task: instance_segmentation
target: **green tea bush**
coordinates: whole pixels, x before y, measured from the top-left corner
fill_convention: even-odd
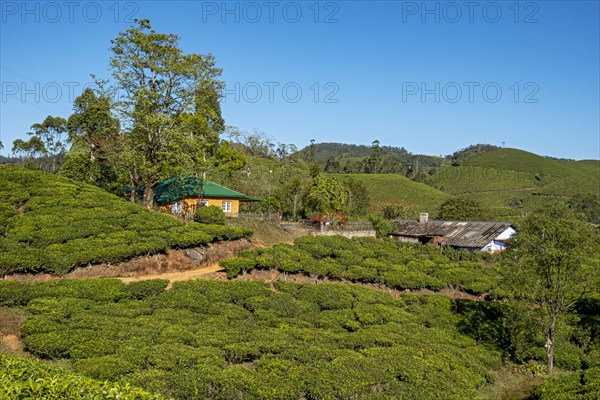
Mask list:
[[[348,239],[341,236],[302,237],[296,240],[293,246],[285,244],[249,251],[240,252],[237,257],[220,262],[230,279],[253,269],[275,269],[285,273],[302,273],[317,279],[326,278],[356,282],[383,284],[396,289],[428,289],[436,291],[449,287],[475,294],[485,294],[498,286],[499,274],[492,263],[481,261],[463,260],[451,260],[434,247],[402,243],[393,241],[370,238],[360,238]]]
[[[12,166],[2,166],[0,176],[0,232],[3,236],[0,242],[0,276],[15,273],[33,273],[46,272],[58,275],[64,274],[76,267],[99,263],[124,261],[133,257],[162,252],[169,248],[181,248],[205,245],[218,240],[233,240],[248,236],[252,233],[247,229],[194,223],[186,224],[167,215],[129,204],[124,200],[96,187],[67,179],[59,176]]]
[[[166,288],[169,282],[168,280],[143,280],[145,281],[131,282],[125,286],[124,291],[129,293],[131,297],[138,300],[142,300],[148,298],[148,297],[157,295],[163,292]]]
[[[218,207],[213,205],[213,206],[202,207],[198,207],[194,215],[194,221],[200,223],[205,224],[226,225],[226,217],[222,209]]]
[[[500,363],[499,353],[484,347],[457,330],[454,323],[461,318],[453,313],[451,300],[437,296],[414,296],[400,301],[380,291],[344,284],[327,284],[307,285],[276,281],[272,290],[267,283],[251,281],[196,281],[178,282],[166,291],[161,281],[145,286],[116,285],[112,280],[100,279],[88,282],[74,281],[62,286],[54,281],[26,284],[26,294],[18,302],[29,315],[22,329],[24,347],[35,356],[59,360],[77,373],[103,380],[123,382],[176,398],[245,399],[269,399],[402,398],[407,394],[419,398],[470,399],[475,397],[477,388],[488,380],[488,371]],[[11,282],[0,282],[0,293],[17,290]],[[101,296],[84,291],[100,292],[104,286],[108,295]]]
[[[574,373],[567,376],[551,378],[535,389],[529,400],[595,400],[600,398],[600,368],[596,367]]]
[[[38,361],[27,359],[12,357],[0,354],[0,399],[95,399],[148,400],[152,399],[157,400],[164,398],[159,395],[150,393],[126,384],[102,382],[61,370],[49,367]]]

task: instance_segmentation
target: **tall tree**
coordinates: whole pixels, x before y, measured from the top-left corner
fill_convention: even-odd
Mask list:
[[[200,150],[215,140],[207,134],[221,134],[223,124],[220,118],[220,109],[215,108],[218,104],[218,93],[208,99],[206,92],[217,89],[220,85],[218,80],[221,70],[215,67],[213,57],[196,54],[184,54],[179,45],[179,36],[154,32],[148,20],[138,20],[136,25],[121,33],[112,42],[112,56],[110,62],[113,76],[124,93],[118,108],[123,118],[125,134],[130,137],[122,142],[135,154],[127,156],[131,176],[135,172],[145,186],[143,202],[146,207],[153,207],[154,187],[161,179],[180,173],[190,164],[204,158]],[[207,112],[211,107],[214,112]]]
[[[338,182],[335,178],[328,178],[321,174],[317,174],[313,179],[312,185],[307,193],[306,204],[313,212],[325,213],[340,212],[344,210],[346,201],[346,194],[343,185]]]
[[[345,208],[350,215],[361,216],[366,215],[369,211],[371,200],[368,190],[364,183],[351,177],[347,177],[344,181],[345,195],[346,201]]]
[[[37,158],[41,157],[46,155],[46,149],[41,139],[36,136],[32,136],[28,141],[24,141],[21,139],[17,139],[13,142],[12,153],[19,156],[22,160],[24,156],[26,162],[34,164]]]
[[[599,276],[597,272],[600,265],[598,258],[600,251],[598,232],[584,220],[582,215],[575,213],[562,203],[549,205],[533,213],[525,219],[503,259],[504,282],[520,298],[527,299],[544,310],[543,326],[545,337],[545,346],[547,358],[547,372],[552,373],[554,361],[556,331],[558,318],[573,309],[577,302],[588,293],[599,292]]]
[[[93,89],[87,88],[82,94],[75,99],[73,107],[74,112],[69,118],[67,122],[67,127],[71,142],[80,141],[89,149],[89,155],[92,162],[98,158],[106,158],[107,154],[103,154],[114,140],[120,129],[120,125],[119,120],[112,115],[111,109],[112,107],[110,98],[106,93],[101,93],[97,95]]]
[[[382,153],[380,145],[380,141],[376,139],[372,142],[371,147],[371,152],[369,156],[365,160],[365,165],[364,167],[365,173],[374,174],[380,172],[381,163],[382,159]]]
[[[55,173],[60,162],[65,153],[68,139],[65,135],[67,132],[67,122],[64,118],[60,117],[47,116],[42,123],[36,123],[31,126],[32,131],[27,134],[37,137],[43,142],[45,150],[45,155],[47,159],[47,168],[50,172]]]

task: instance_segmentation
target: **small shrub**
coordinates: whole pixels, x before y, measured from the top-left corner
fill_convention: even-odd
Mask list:
[[[144,281],[133,282],[126,285],[125,291],[129,293],[132,298],[139,300],[145,299],[163,292],[166,288],[169,282],[168,280],[148,280]]]
[[[196,211],[194,217],[194,221],[200,223],[205,224],[226,225],[226,217],[220,207],[214,206],[209,206],[207,207],[199,207]]]

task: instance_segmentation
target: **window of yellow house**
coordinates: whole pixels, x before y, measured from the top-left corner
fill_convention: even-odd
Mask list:
[[[231,201],[224,201],[226,200],[222,201],[222,211],[226,213],[230,213],[231,211]]]
[[[181,213],[182,208],[181,210],[182,205],[180,201],[175,201],[177,202],[172,203],[171,209],[171,213],[173,214],[177,214]]]

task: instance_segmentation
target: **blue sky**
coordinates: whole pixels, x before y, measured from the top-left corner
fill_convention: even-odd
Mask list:
[[[377,138],[383,145],[403,146],[413,153],[445,155],[473,143],[501,144],[545,155],[578,159],[600,158],[600,10],[598,1],[476,2],[346,1],[279,1],[233,2],[211,1],[107,1],[41,2],[1,1],[0,69],[2,88],[0,103],[0,136],[6,148],[1,153],[7,155],[15,138],[25,138],[30,126],[49,115],[70,116],[73,100],[91,80],[90,73],[109,78],[110,41],[131,24],[131,18],[149,18],[155,30],[179,34],[184,51],[215,55],[227,86],[223,111],[226,123],[246,130],[259,129],[276,141],[304,146],[311,141],[369,144]]]

